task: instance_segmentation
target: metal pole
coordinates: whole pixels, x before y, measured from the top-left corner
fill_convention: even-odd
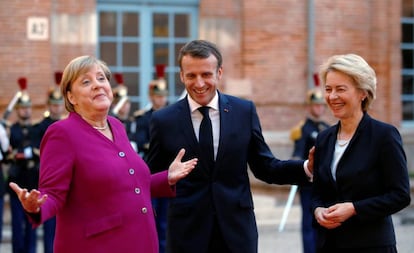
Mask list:
[[[281,221],[279,225],[279,232],[282,232],[285,226],[287,219],[289,213],[295,197],[296,192],[298,188],[298,186],[296,185],[292,185],[290,191],[286,205],[284,210],[283,213]]]

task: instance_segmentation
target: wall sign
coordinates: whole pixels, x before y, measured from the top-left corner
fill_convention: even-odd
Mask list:
[[[49,23],[48,18],[44,17],[28,17],[27,22],[27,38],[30,40],[48,40],[49,36]]]

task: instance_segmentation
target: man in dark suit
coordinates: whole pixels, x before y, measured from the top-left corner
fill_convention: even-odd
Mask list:
[[[164,170],[174,158],[181,147],[186,149],[185,159],[199,157],[199,163],[193,171],[176,185],[176,197],[170,200],[167,234],[167,252],[171,253],[216,252],[257,253],[258,235],[248,173],[248,165],[255,176],[268,183],[287,184],[302,184],[308,181],[310,174],[304,161],[296,160],[282,161],[274,157],[262,135],[260,123],[254,103],[218,92],[217,87],[223,73],[221,53],[213,43],[201,40],[188,42],[181,50],[179,55],[180,77],[188,94],[185,98],[165,108],[153,113],[150,126],[150,148],[147,161],[153,171]],[[208,139],[203,129],[211,127],[209,145],[202,144]],[[199,107],[208,107],[207,114],[203,115]],[[211,120],[211,124],[204,124],[202,119]],[[313,166],[312,158],[309,162],[309,169]]]

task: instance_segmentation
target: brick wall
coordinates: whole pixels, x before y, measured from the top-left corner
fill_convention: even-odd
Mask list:
[[[95,36],[96,31],[90,21],[95,17],[95,1],[44,1],[32,0],[20,1],[0,1],[0,19],[2,26],[2,36],[0,36],[0,78],[0,112],[4,111],[11,98],[19,88],[16,80],[20,77],[26,77],[28,81],[28,91],[32,99],[34,110],[34,118],[40,118],[45,109],[46,93],[49,88],[54,85],[54,72],[63,70],[70,59],[82,54],[95,54],[95,41],[85,41],[85,30],[89,27],[91,36]],[[28,40],[26,29],[28,17],[46,17],[49,21],[49,39],[44,41]],[[11,114],[10,121],[14,121],[15,114]]]
[[[296,0],[280,0],[276,1],[262,0],[251,1],[247,0],[200,0],[199,38],[215,41],[222,50],[224,57],[224,76],[220,89],[226,92],[251,99],[255,101],[264,131],[286,131],[304,117],[303,103],[307,89],[308,63],[308,1]],[[71,58],[84,54],[94,54],[96,45],[96,1],[18,0],[20,1],[0,1],[0,18],[3,33],[0,39],[0,111],[3,111],[10,99],[18,88],[16,80],[21,76],[27,77],[36,115],[40,115],[44,109],[47,88],[54,84],[53,73],[62,70]],[[314,2],[315,24],[314,48],[315,56],[312,65],[315,71],[325,59],[334,54],[353,52],[362,55],[376,70],[378,77],[377,99],[372,107],[371,115],[400,127],[401,117],[400,85],[401,81],[400,28],[401,0],[362,1],[319,0]],[[27,40],[26,27],[27,18],[33,16],[47,17],[49,21],[49,40],[43,41]],[[325,118],[331,122],[336,122],[328,113]]]
[[[286,0],[276,1],[260,0],[254,1],[242,0],[236,1],[200,0],[200,33],[202,38],[214,41],[222,48],[224,56],[224,71],[223,90],[252,99],[257,105],[263,128],[269,131],[283,131],[288,129],[298,121],[304,117],[303,103],[308,85],[307,80],[308,68],[308,1],[296,1]],[[331,55],[354,52],[361,55],[373,66],[378,76],[378,84],[377,99],[370,114],[380,119],[399,126],[401,121],[401,112],[400,91],[400,23],[401,2],[392,0],[370,1],[342,1],[320,0],[314,1],[315,25],[314,47],[315,55],[313,65],[316,72],[319,65]],[[336,122],[331,116],[326,115],[327,121]],[[206,26],[206,20],[211,21]]]

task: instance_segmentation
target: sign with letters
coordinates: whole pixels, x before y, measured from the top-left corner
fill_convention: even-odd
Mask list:
[[[48,40],[49,36],[49,21],[47,17],[28,17],[27,22],[27,38],[30,40]]]

